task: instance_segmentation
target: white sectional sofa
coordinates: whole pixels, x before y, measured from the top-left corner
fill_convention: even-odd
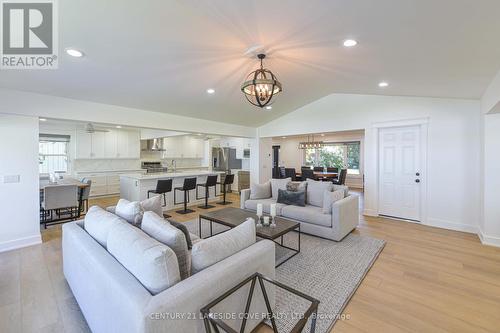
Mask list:
[[[160,332],[206,332],[200,314],[200,309],[254,273],[259,272],[271,278],[275,278],[275,245],[270,241],[259,241],[219,261],[184,279],[167,281],[172,284],[166,289],[157,293],[149,291],[140,281],[142,276],[135,276],[131,273],[144,268],[144,262],[151,259],[151,247],[147,243],[143,250],[135,251],[138,241],[133,241],[133,248],[120,244],[121,234],[118,239],[118,245],[123,247],[116,258],[107,250],[112,251],[110,240],[115,229],[101,230],[93,237],[83,220],[64,224],[62,246],[64,275],[93,333]],[[225,302],[218,305],[217,312],[231,314],[244,312],[249,286],[239,290]],[[256,288],[252,304],[251,313],[267,313],[260,289]],[[118,228],[121,232],[138,234],[142,231],[122,220]],[[122,260],[124,252],[145,260],[127,260],[133,265],[132,269],[125,268]],[[248,320],[245,332],[252,331],[261,320]],[[172,255],[172,251],[156,243],[156,247]],[[228,323],[235,328],[239,328],[240,319]],[[274,306],[274,289],[268,291],[271,302]],[[151,280],[158,280],[158,274],[149,274]],[[164,267],[158,260],[153,259],[153,265]],[[144,233],[139,242],[148,242]],[[152,272],[159,273],[158,269],[147,271],[147,274]],[[179,274],[177,267],[173,273]],[[208,240],[196,240],[203,243]],[[117,242],[115,234],[114,247]],[[109,243],[104,244],[106,237]],[[139,230],[125,230],[132,228]]]
[[[359,222],[359,198],[355,195],[349,195],[347,187],[332,185],[332,190],[342,190],[346,193],[344,198],[333,203],[331,209],[326,214],[323,210],[323,205],[317,200],[313,203],[307,197],[322,197],[324,189],[316,189],[317,185],[316,183],[327,183],[310,180],[306,182],[315,186],[308,186],[307,189],[306,205],[304,207],[292,205],[285,205],[277,202],[276,194],[278,190],[274,187],[282,187],[288,181],[283,179],[277,180],[271,180],[272,191],[272,196],[268,198],[251,199],[251,189],[246,189],[241,191],[241,209],[256,210],[258,203],[262,204],[264,213],[270,214],[270,204],[276,204],[276,215],[301,223],[301,231],[305,233],[336,241],[340,241],[353,230],[355,229]],[[322,191],[317,193],[313,191]]]

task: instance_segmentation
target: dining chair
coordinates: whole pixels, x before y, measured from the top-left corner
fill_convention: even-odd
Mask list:
[[[347,173],[347,169],[341,169],[338,179],[339,180],[332,180],[333,184],[340,185],[344,185],[345,183]]]
[[[285,168],[285,173],[283,178],[290,178],[293,180],[291,181],[296,181],[296,172],[295,168]]]
[[[313,171],[318,172],[324,172],[324,167],[315,167],[314,166]]]
[[[287,169],[283,166],[279,167],[280,178],[286,178],[285,175],[285,169]]]
[[[79,208],[78,197],[78,185],[58,185],[50,186],[51,185],[44,187],[44,191],[42,207],[44,219],[43,218],[44,228],[46,228],[48,223],[64,220],[65,218],[61,219],[61,215],[67,214],[71,215],[66,219],[73,219],[76,215]],[[57,214],[58,218],[54,220],[54,212]]]
[[[82,178],[81,182],[86,184],[89,185],[83,188],[79,189],[80,193],[80,200],[79,204],[81,212],[82,211],[87,212],[89,208],[89,199],[92,181],[91,179]]]
[[[314,171],[310,169],[303,169],[302,172],[302,180],[311,179],[315,179],[314,175]]]
[[[338,173],[339,169],[338,167],[327,167],[327,172],[330,173]]]

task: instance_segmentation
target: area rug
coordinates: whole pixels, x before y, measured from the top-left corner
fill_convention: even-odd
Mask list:
[[[323,333],[330,332],[337,319],[348,320],[349,316],[342,313],[348,302],[384,247],[385,241],[363,236],[349,234],[340,243],[308,235],[301,234],[301,252],[280,266],[276,270],[276,280],[315,298],[320,301],[316,325],[316,332]],[[276,292],[276,304],[275,313],[278,317],[277,324],[279,332],[289,332],[299,319],[298,315],[306,310],[310,303],[278,288]],[[287,234],[284,238],[285,245],[295,248],[298,240],[296,232]],[[277,246],[276,251],[276,262],[280,262],[290,255],[289,251]],[[187,227],[192,233],[199,235],[198,220],[185,222]],[[202,227],[202,234],[205,238],[209,233],[209,223],[204,221]],[[213,228],[214,233],[225,230],[228,228],[214,223]],[[304,330],[309,333],[310,321]]]

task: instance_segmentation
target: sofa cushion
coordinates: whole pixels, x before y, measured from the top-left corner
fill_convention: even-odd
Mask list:
[[[249,219],[236,227],[214,236],[200,241],[194,244],[191,252],[192,268],[192,273],[194,274],[240,251],[248,247],[256,242],[255,220]]]
[[[318,207],[323,207],[324,191],[326,190],[331,191],[333,186],[332,182],[314,181],[316,180],[307,179],[307,195],[306,202],[308,205],[312,205]]]
[[[344,193],[344,197],[350,196],[349,195],[349,187],[344,185],[338,185],[334,184],[333,187],[333,191],[342,190]]]
[[[85,216],[84,221],[84,228],[88,234],[92,237],[101,245],[107,249],[107,242],[108,234],[110,230],[115,224],[120,223],[125,223],[127,222],[116,215],[106,211],[98,206],[92,206],[88,211]]]
[[[148,199],[146,199],[140,202],[141,207],[144,212],[149,211],[151,211],[155,213],[160,216],[163,216],[162,198],[159,194]]]
[[[158,241],[166,245],[173,250],[177,257],[181,279],[189,278],[190,272],[190,266],[188,266],[188,258],[189,254],[186,239],[184,233],[162,217],[153,212],[145,212],[142,221],[141,228],[144,232]]]
[[[155,295],[167,289],[180,281],[180,277],[179,268],[176,255],[172,249],[147,235],[139,229],[127,223],[118,223],[113,226],[110,231],[107,238],[108,252],[112,255],[152,294]]]
[[[275,200],[277,200],[278,196],[278,191],[279,189],[286,190],[287,182],[288,184],[291,180],[291,178],[287,178],[283,179],[272,179],[270,180],[271,184],[272,194],[272,198]]]
[[[142,219],[143,211],[141,205],[141,203],[136,201],[132,202],[125,199],[120,199],[117,204],[115,208],[115,212],[114,213],[128,222],[136,226],[140,225]]]
[[[281,215],[281,209],[285,206],[284,204],[276,203],[276,200],[269,198],[270,199],[250,200],[246,200],[244,204],[245,208],[251,210],[256,211],[257,209],[257,204],[261,203],[263,206],[263,212],[269,214],[270,214],[270,205],[272,204],[276,204],[276,213],[278,216]]]
[[[170,222],[170,224],[180,230],[184,235],[186,240],[187,246],[189,250],[192,248],[192,240],[191,235],[192,235],[184,224],[182,223],[177,222],[171,219],[167,219],[168,222]]]
[[[252,183],[250,186],[250,199],[254,200],[259,199],[264,199],[271,198],[272,194],[271,189],[271,182],[269,181],[263,184],[258,184]]]
[[[325,190],[324,192],[323,211],[324,214],[331,214],[332,212],[332,207],[333,203],[340,200],[344,198],[344,192],[343,188],[335,191],[329,191]]]
[[[277,202],[286,205],[305,206],[305,191],[298,192],[282,190],[280,188],[278,191],[279,193]]]
[[[305,181],[291,181],[287,183],[286,188],[287,191],[299,192],[308,190],[307,189],[307,182]]]
[[[323,214],[322,208],[310,205],[306,205],[305,207],[301,207],[289,205],[282,208],[282,216],[303,222],[319,225],[327,227],[332,227],[332,218],[331,214]]]

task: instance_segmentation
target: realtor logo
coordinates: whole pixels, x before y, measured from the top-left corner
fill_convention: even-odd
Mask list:
[[[0,16],[2,20],[1,29],[1,69],[56,69],[58,64],[57,48],[57,10],[55,0],[33,0],[29,2],[17,0],[0,0]]]

